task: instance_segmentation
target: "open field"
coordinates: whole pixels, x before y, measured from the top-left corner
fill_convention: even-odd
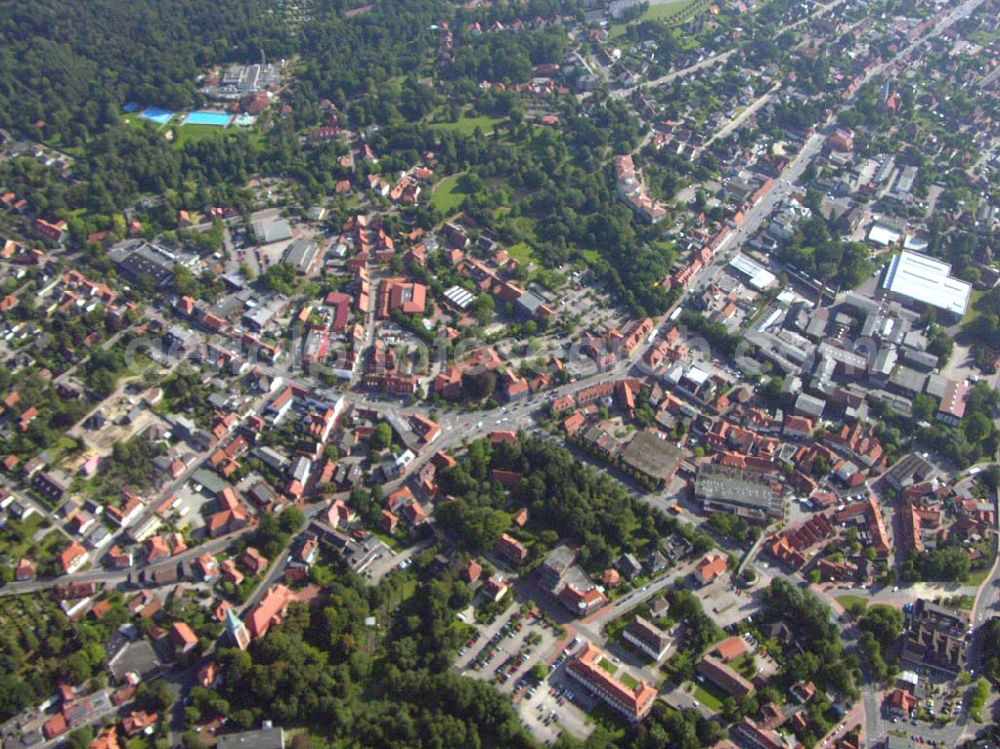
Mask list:
[[[850,595],[843,595],[839,596],[836,596],[836,600],[843,606],[845,610],[850,610],[854,608],[867,608],[868,604],[868,600],[862,596]]]
[[[466,196],[459,189],[459,181],[463,174],[455,174],[441,180],[432,192],[431,202],[434,208],[445,215],[450,215],[458,209]]]
[[[695,699],[706,707],[716,712],[722,710],[722,700],[714,694],[704,687],[700,685],[696,685],[692,693]]]
[[[503,119],[484,115],[470,116],[463,115],[457,122],[441,122],[431,123],[431,127],[442,130],[453,131],[463,135],[472,135],[478,127],[486,135],[492,134],[497,125],[505,121]]]
[[[704,0],[668,0],[658,3],[654,0],[642,15],[627,24],[614,24],[610,26],[610,36],[615,37],[623,35],[628,25],[649,21],[661,21],[671,23],[683,23],[696,13],[702,7],[708,7]]]
[[[534,252],[530,245],[524,242],[520,242],[507,248],[509,254],[523,266],[535,260]]]

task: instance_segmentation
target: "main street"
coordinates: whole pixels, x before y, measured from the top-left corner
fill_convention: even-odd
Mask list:
[[[155,570],[191,561],[206,553],[217,554],[235,542],[252,532],[253,528],[249,527],[239,531],[207,541],[169,558],[169,560],[151,565],[117,570],[108,570],[97,568],[86,570],[69,575],[18,582],[10,582],[0,587],[0,597],[33,593],[69,583],[95,583],[100,585],[115,586],[132,583],[138,583],[138,574],[141,569],[148,576]]]

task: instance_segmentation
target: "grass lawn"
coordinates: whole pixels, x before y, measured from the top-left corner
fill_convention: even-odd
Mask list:
[[[209,125],[185,125],[173,127],[174,137],[173,142],[180,146],[188,142],[192,142],[230,133],[233,129]]]
[[[989,575],[990,569],[988,568],[983,570],[970,572],[964,584],[969,585],[978,586],[982,584]]]
[[[610,28],[610,36],[615,37],[624,35],[627,25],[649,21],[670,21],[681,16],[692,6],[699,2],[699,0],[670,0],[666,2],[653,4],[637,19],[627,24],[612,24]]]
[[[844,608],[844,609],[849,611],[856,608],[866,609],[868,605],[868,599],[862,596],[850,595],[836,596],[836,599]]]
[[[463,173],[447,176],[434,189],[431,197],[431,201],[434,208],[444,215],[449,215],[458,210],[466,195],[459,190],[459,181]]]
[[[507,248],[509,254],[523,266],[524,266],[534,261],[534,252],[530,245],[524,242],[520,242]]]
[[[410,579],[403,584],[400,595],[401,603],[407,601],[414,596],[417,588],[417,579]]]
[[[599,661],[599,666],[612,676],[615,676],[617,672],[617,669],[614,665],[609,659],[605,658],[601,658]]]
[[[624,722],[620,714],[612,710],[609,706],[600,701],[587,715],[587,721],[602,728],[606,733],[605,737],[608,741],[608,746],[613,745],[625,736]]]
[[[584,260],[589,263],[594,263],[598,261],[601,257],[601,253],[599,251],[591,249],[592,250],[584,250],[582,253]]]
[[[943,599],[943,604],[948,607],[968,611],[973,609],[975,601],[975,597],[971,595],[959,595]],[[976,575],[986,575],[988,570],[981,573],[972,573]]]
[[[5,554],[14,561],[23,556],[29,556],[35,547],[33,540],[34,535],[41,529],[45,523],[44,519],[39,513],[34,513],[24,521],[11,520],[4,529]],[[61,542],[61,534],[57,532],[46,535],[39,547],[43,547],[50,536],[54,536],[57,543]]]
[[[626,672],[624,672],[620,675],[619,679],[624,685],[630,689],[634,690],[639,687],[639,683],[636,679]]]
[[[978,303],[980,299],[985,293],[985,291],[973,289],[971,293],[968,309],[962,320],[962,325],[968,325],[981,315],[983,313],[978,308]]]
[[[716,712],[721,711],[722,707],[722,700],[703,686],[696,684],[692,694],[695,699],[706,707]]]
[[[375,530],[371,533],[382,541],[393,551],[397,553],[403,551],[403,546],[397,539],[383,532]]]
[[[457,122],[447,122],[431,123],[431,127],[442,130],[452,131],[462,135],[472,135],[478,127],[485,135],[490,135],[500,123],[504,122],[503,118],[492,117],[485,115],[467,116],[463,115]]]
[[[53,460],[62,456],[62,454],[77,447],[77,443],[76,440],[65,435],[61,435],[58,439],[53,447],[50,447],[48,451]]]
[[[730,664],[733,669],[746,678],[751,678],[755,675],[756,667],[754,657],[752,653],[746,653]]]
[[[123,115],[122,122],[126,125],[133,128],[141,128],[160,129],[162,126],[140,117],[139,112],[135,113]]]

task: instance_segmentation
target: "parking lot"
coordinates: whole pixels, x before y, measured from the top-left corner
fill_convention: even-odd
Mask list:
[[[598,331],[605,331],[615,327],[620,327],[627,322],[628,316],[622,309],[615,306],[609,307],[607,299],[585,284],[579,284],[574,280],[561,290],[560,309],[561,314],[576,316],[579,329],[592,329]]]
[[[542,625],[539,621],[521,614],[519,608],[513,605],[497,617],[495,621],[480,628],[480,635],[461,650],[457,664],[462,671],[475,678],[494,681],[502,691],[518,691],[515,686],[523,683],[520,678],[551,649],[555,642],[555,636],[551,629]]]
[[[376,539],[385,548],[377,552],[376,558],[370,562],[365,571],[366,576],[376,583],[391,572],[409,568],[413,558],[430,545],[430,540],[425,540],[417,543],[399,552],[394,552],[380,540]]]
[[[757,613],[761,605],[760,600],[763,583],[759,580],[749,589],[741,587],[738,592],[734,589],[729,575],[724,575],[708,585],[694,588],[693,592],[701,601],[706,612],[722,627],[741,621]]]
[[[547,745],[554,743],[563,732],[581,740],[586,738],[593,730],[593,725],[587,722],[587,715],[598,703],[580,685],[572,681],[565,672],[565,666],[561,665],[551,673],[547,683],[543,683],[531,694],[526,694],[517,705],[522,721],[529,729],[538,741]]]
[[[215,511],[218,505],[216,499],[203,490],[197,491],[193,482],[188,480],[176,493],[177,503],[174,510],[181,519],[180,524],[187,527],[193,532],[205,526],[205,517]]]
[[[523,722],[541,743],[553,744],[563,730],[582,740],[593,730],[587,722],[586,711],[593,707],[592,701],[571,683],[565,672],[565,663],[573,644],[556,640],[556,632],[540,620],[521,613],[517,605],[513,605],[490,624],[478,627],[479,632],[460,652],[456,665],[465,676],[495,683],[500,690],[510,694]],[[533,672],[535,665],[543,665],[547,677],[539,683]]]

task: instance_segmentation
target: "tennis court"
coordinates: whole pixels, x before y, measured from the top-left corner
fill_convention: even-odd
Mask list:
[[[185,119],[183,124],[188,125],[204,125],[225,127],[229,125],[232,119],[232,115],[223,112],[209,111],[203,111],[199,110],[190,112]]]
[[[154,107],[149,107],[143,111],[140,115],[141,118],[163,125],[168,124],[175,114],[174,112]]]

